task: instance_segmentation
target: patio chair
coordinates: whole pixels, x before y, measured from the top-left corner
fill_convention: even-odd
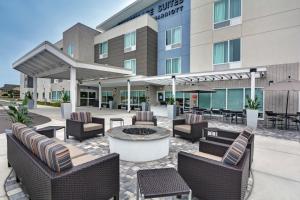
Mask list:
[[[232,112],[231,114],[230,110],[220,109],[221,113],[222,111],[223,121],[227,121],[229,118],[230,122],[231,123],[232,123],[233,117]]]
[[[91,113],[87,112],[75,112],[71,113],[71,118],[66,120],[66,135],[68,139],[70,137],[68,136],[73,136],[81,142],[84,139],[93,137],[99,134],[105,135],[105,119],[103,118],[96,118],[91,116]]]
[[[229,149],[233,149],[228,145],[217,143],[200,139],[199,146],[199,152],[189,153],[182,151],[178,153],[178,172],[186,182],[191,189],[193,195],[199,199],[212,200],[220,199],[225,200],[243,200],[247,189],[249,170],[249,150],[245,148],[245,152],[239,155],[240,161],[234,164],[228,164],[226,160],[227,155],[229,155]]]
[[[153,116],[153,112],[151,111],[137,111],[135,116],[132,117],[132,125],[150,125],[157,126],[157,120],[156,116]]]
[[[272,124],[272,128],[276,128],[279,123],[280,123],[281,127],[283,126],[283,122],[284,120],[280,117],[278,117],[278,115],[272,111],[265,111],[266,117],[266,127],[268,128],[269,126],[268,125],[270,121]]]
[[[177,119],[173,120],[173,137],[175,137],[177,135],[187,139],[190,139],[193,143],[201,138],[203,134],[203,129],[208,127],[208,122],[203,120],[202,117],[202,115],[190,114],[185,114],[185,119]]]
[[[251,170],[251,168],[253,160],[254,150],[254,140],[255,138],[254,131],[252,128],[248,127],[246,127],[243,131],[239,132],[228,130],[221,129],[217,129],[217,130],[216,134],[212,135],[211,136],[205,128],[204,131],[204,135],[203,139],[206,139],[207,141],[211,141],[223,144],[231,145],[235,140],[238,136],[242,134],[248,138],[248,142],[247,147],[249,149],[250,153],[250,164],[249,166]]]
[[[293,117],[290,117],[290,119],[294,124],[295,122],[296,129],[299,130],[300,120],[300,112],[297,112],[297,116]]]

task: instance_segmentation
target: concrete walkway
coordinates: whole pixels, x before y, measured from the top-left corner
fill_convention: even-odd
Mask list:
[[[4,185],[5,180],[8,175],[10,171],[10,170],[7,165],[7,156],[6,158],[7,150],[6,138],[5,134],[0,134],[0,186],[1,184],[0,191],[0,200],[5,200],[7,199],[6,196],[3,185]]]
[[[254,187],[250,199],[257,200],[296,200],[300,199],[300,143],[292,141],[285,140],[268,137],[256,136],[255,142],[253,171],[254,177]]]
[[[298,200],[300,196],[300,142],[294,141],[286,140],[256,135],[255,142],[253,170],[254,180],[254,185],[252,193],[249,199],[254,200]],[[91,111],[93,116],[105,117],[106,121],[106,131],[109,127],[109,117],[120,117],[124,118],[126,124],[131,124],[131,117],[134,113],[127,113],[126,111],[110,110],[99,110],[95,108],[78,108],[81,110]],[[42,126],[53,124],[60,125],[64,125],[65,121],[61,119],[59,108],[53,108],[42,106],[38,106],[40,107],[32,112],[50,117],[52,121]],[[2,186],[5,179],[9,172],[6,159],[6,140],[4,134],[0,134],[0,182]],[[57,135],[58,139],[63,139],[63,131],[59,131]],[[0,187],[0,200],[3,199],[4,192],[2,187]],[[219,126],[219,123],[209,122],[210,126]],[[167,124],[163,124],[163,126],[171,127],[171,120]],[[229,125],[238,130],[242,126]]]

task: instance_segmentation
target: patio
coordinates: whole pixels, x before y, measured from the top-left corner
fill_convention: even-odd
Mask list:
[[[254,161],[252,168],[254,180],[254,183],[250,181],[250,189],[253,185],[253,190],[249,199],[298,199],[300,193],[298,189],[300,186],[300,172],[299,168],[300,160],[300,136],[299,132],[267,129],[256,129]],[[171,138],[170,151],[170,155],[160,160],[144,163],[120,162],[120,199],[135,199],[136,191],[136,172],[140,169],[170,167],[177,168],[177,154],[180,150],[191,151],[196,151],[198,148],[198,143],[193,144],[189,141],[177,138]],[[67,143],[71,143],[88,153],[96,155],[103,155],[107,154],[109,149],[108,145],[107,136],[103,137],[98,137],[86,140],[81,143],[72,139],[67,140]],[[106,127],[109,128],[109,118],[114,117],[123,117],[126,126],[131,124],[131,117],[135,114],[117,110],[99,110],[95,108],[81,107],[77,111],[90,111],[94,117],[105,117]],[[48,117],[53,120],[49,123],[38,126],[39,127],[50,125],[64,125],[65,121],[61,119],[60,115],[59,108],[53,108],[44,106],[40,106],[32,111]],[[27,199],[20,186],[16,182],[14,175],[12,173],[6,182],[5,187],[10,199]],[[5,134],[0,134],[0,141],[1,146],[0,151],[1,174],[0,178],[1,184],[4,184],[5,178],[11,169],[7,168],[6,153],[6,139]],[[241,130],[244,125],[227,124],[215,121],[209,121],[209,127],[217,127],[232,130]],[[164,117],[158,117],[158,126],[171,130],[172,122],[168,119]],[[6,199],[3,187],[0,190],[0,199]],[[57,131],[57,137],[63,141],[63,131]],[[281,191],[276,193],[273,191]]]

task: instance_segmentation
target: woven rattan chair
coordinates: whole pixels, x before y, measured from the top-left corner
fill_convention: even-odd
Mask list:
[[[219,160],[219,161],[196,155],[192,153],[182,152],[182,151],[178,153],[178,171],[191,189],[194,196],[200,199],[211,200],[243,200],[247,189],[249,170],[249,150],[246,150],[238,165],[234,166],[226,164]],[[211,155],[217,157],[223,157],[229,147],[228,145],[207,141],[200,139],[199,148],[199,152]]]

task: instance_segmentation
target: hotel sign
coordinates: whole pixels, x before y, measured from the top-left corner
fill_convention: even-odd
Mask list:
[[[160,3],[154,7],[152,7],[134,15],[128,18],[120,23],[119,24],[129,21],[135,18],[145,14],[148,14],[157,20],[163,19],[181,12],[183,11],[183,7],[184,0],[167,0],[166,2]]]

